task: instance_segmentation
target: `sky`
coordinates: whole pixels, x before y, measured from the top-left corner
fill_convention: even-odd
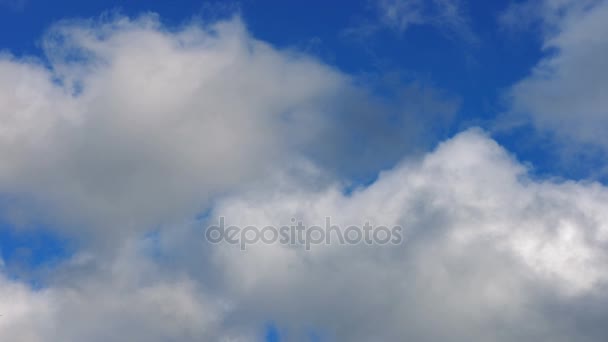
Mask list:
[[[0,341],[499,341],[605,341],[608,337],[608,211],[608,0],[377,0],[288,2],[271,0],[215,1],[82,1],[0,0]],[[398,226],[398,243],[289,243],[257,241],[245,246],[246,234],[236,243],[214,243],[206,233],[221,220],[235,227],[279,227],[301,222],[308,227],[322,227],[330,218],[339,233],[371,223],[373,232]]]

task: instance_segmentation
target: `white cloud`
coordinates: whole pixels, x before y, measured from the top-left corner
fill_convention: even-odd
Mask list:
[[[36,291],[4,279],[1,294],[16,300],[2,303],[1,312],[16,312],[0,337],[34,341],[53,339],[65,341],[92,340],[159,340],[193,341],[207,338],[255,340],[260,328],[271,319],[296,338],[311,330],[338,340],[449,339],[453,341],[485,340],[502,341],[598,341],[607,332],[591,323],[605,315],[605,306],[596,310],[590,302],[606,302],[608,218],[604,209],[608,203],[608,189],[596,183],[537,181],[528,178],[526,169],[496,143],[474,129],[443,143],[436,151],[418,160],[410,160],[383,174],[375,183],[345,196],[339,186],[311,187],[308,179],[288,174],[218,201],[207,222],[212,223],[220,214],[235,225],[289,224],[294,216],[308,224],[319,223],[328,215],[343,227],[368,221],[378,224],[405,226],[406,238],[402,245],[387,247],[320,245],[307,252],[298,246],[252,245],[244,252],[234,245],[205,245],[202,226],[164,227],[155,237],[121,243],[122,247],[109,254],[80,254],[56,270],[46,289]],[[576,310],[576,318],[584,323],[573,322],[570,310]]]
[[[317,114],[323,102],[347,85],[345,77],[303,56],[281,54],[263,43],[249,39],[239,20],[204,29],[195,25],[175,33],[163,32],[154,17],[145,17],[135,21],[119,18],[100,25],[95,23],[66,23],[56,26],[44,42],[53,65],[53,72],[37,65],[4,57],[0,65],[2,76],[2,125],[0,147],[4,161],[0,174],[0,189],[20,195],[34,192],[41,205],[82,224],[125,225],[156,224],[175,215],[194,214],[210,196],[263,171],[268,163],[285,152],[283,146],[300,143],[306,137],[293,130],[300,124],[315,133]],[[63,85],[50,81],[58,76]]]
[[[75,257],[65,270],[51,286],[40,290],[32,290],[28,286],[0,277],[0,292],[2,316],[0,323],[0,338],[4,340],[29,342],[48,341],[164,341],[168,340],[191,341],[203,339],[219,340],[218,334],[221,315],[227,308],[219,300],[206,297],[198,285],[186,277],[171,278],[142,257],[132,245],[122,250],[115,259],[94,262],[89,258]],[[223,330],[220,335],[229,337],[229,331]]]
[[[371,138],[373,150],[362,153],[361,167],[410,131],[408,124],[393,130],[370,114],[386,115],[388,104],[369,95],[366,89],[354,86],[351,77],[298,53],[278,50],[249,36],[239,20],[207,25],[193,24],[172,32],[161,27],[153,16],[133,21],[118,17],[102,22],[68,22],[57,25],[44,42],[53,69],[43,68],[39,63],[6,57],[0,63],[0,192],[19,197],[22,210],[42,221],[60,222],[61,233],[73,237],[87,231],[97,238],[80,243],[77,253],[45,275],[43,288],[37,289],[1,273],[0,288],[0,340],[39,341],[146,341],[255,340],[262,325],[272,320],[294,336],[314,331],[338,340],[563,341],[598,341],[607,335],[602,320],[606,314],[606,288],[607,267],[605,245],[608,238],[608,188],[596,183],[539,181],[528,177],[526,168],[480,131],[469,130],[440,145],[437,150],[419,159],[410,158],[380,175],[378,180],[347,195],[342,192],[343,179],[332,174],[337,162],[357,167],[351,146],[350,134],[389,131],[389,139]],[[233,246],[205,244],[202,225],[222,215],[239,226],[289,223],[293,216],[314,224],[331,215],[336,224],[399,224],[407,230],[403,246],[314,246],[308,253],[298,246],[256,245],[243,252]],[[208,220],[187,224],[194,215],[211,204]],[[424,97],[433,111],[450,111],[432,96]],[[360,120],[340,131],[346,112]],[[114,248],[97,248],[100,239],[111,240]],[[142,238],[129,228],[142,232],[156,230]]]
[[[269,312],[285,325],[309,324],[332,333],[339,340],[365,341],[370,340],[415,339],[486,340],[505,341],[560,340],[552,321],[562,318],[542,311],[543,299],[537,291],[544,292],[556,302],[580,299],[605,285],[607,280],[606,253],[603,249],[608,237],[608,217],[603,209],[608,201],[608,190],[598,184],[536,182],[527,178],[525,169],[494,142],[476,131],[469,131],[445,143],[436,151],[419,162],[409,162],[382,175],[377,182],[346,197],[335,187],[318,192],[289,188],[283,191],[274,187],[253,196],[226,200],[214,213],[241,227],[249,225],[289,224],[291,216],[301,218],[309,225],[322,223],[327,214],[344,228],[351,224],[362,225],[366,220],[389,226],[398,224],[406,228],[406,242],[400,247],[357,248],[334,245],[313,247],[311,253],[295,247],[254,245],[245,254],[237,248],[216,248],[214,259],[226,273],[226,284],[237,297],[245,297],[253,312]],[[575,336],[583,332],[567,331]]]
[[[96,21],[68,21],[57,24],[45,37],[43,45],[51,66],[50,70],[37,62],[5,56],[0,59],[0,124],[0,155],[4,161],[0,167],[0,190],[27,204],[28,214],[63,226],[121,231],[146,228],[196,215],[206,207],[210,198],[252,180],[280,164],[306,156],[316,158],[315,162],[338,172],[349,169],[354,160],[366,159],[370,162],[358,169],[367,173],[379,164],[384,167],[410,149],[422,122],[436,115],[451,114],[457,107],[423,87],[409,95],[405,105],[394,106],[374,97],[349,76],[296,51],[281,51],[251,37],[238,18],[210,25],[193,23],[173,32],[163,28],[155,16],[149,15],[135,20],[113,16]],[[411,113],[418,100],[430,109],[435,103],[437,108],[424,113]]]
[[[539,19],[542,27],[543,50],[546,54],[533,69],[530,75],[513,86],[509,93],[512,100],[513,113],[526,117],[542,132],[547,132],[558,137],[559,141],[579,147],[585,144],[601,148],[605,153],[608,143],[605,132],[608,124],[608,99],[604,95],[608,87],[608,66],[604,57],[608,51],[608,1],[543,1],[524,3],[509,9],[503,17],[503,22],[511,25],[517,22],[534,22]]]

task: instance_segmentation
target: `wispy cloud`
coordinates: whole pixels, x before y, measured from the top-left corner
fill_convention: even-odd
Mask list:
[[[345,30],[346,35],[367,37],[378,31],[387,29],[402,34],[413,26],[424,25],[430,25],[440,30],[447,36],[453,39],[458,39],[477,44],[478,38],[472,29],[465,6],[460,0],[381,0],[371,4],[372,19],[367,19]]]

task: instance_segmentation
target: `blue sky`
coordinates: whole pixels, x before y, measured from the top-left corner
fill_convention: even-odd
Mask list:
[[[607,331],[591,323],[604,312],[591,306],[592,297],[607,302],[605,255],[607,180],[608,78],[608,3],[602,0],[484,1],[475,0],[283,1],[78,1],[0,0],[0,165],[0,298],[19,298],[0,306],[1,313],[16,309],[14,319],[0,326],[0,337],[40,342],[52,326],[56,338],[64,340],[146,340],[155,335],[178,341],[208,339],[281,341],[388,340],[406,336],[413,340],[480,339],[503,341],[553,339],[558,328],[546,322],[564,322],[567,338],[581,340],[581,326],[592,325],[585,342],[605,339]],[[293,216],[314,222],[328,215],[345,224],[367,220],[405,225],[412,240],[401,249],[330,249],[308,255],[283,246],[261,246],[245,253],[202,242],[201,226],[221,215],[241,224],[278,224]],[[81,321],[82,328],[61,324],[56,318],[63,314]],[[566,313],[548,313],[552,306],[581,311],[572,321]],[[95,322],[115,328],[117,335],[101,332]],[[160,318],[148,312],[158,304],[166,306]],[[512,315],[499,316],[495,308],[507,304]],[[544,328],[534,331],[525,322],[539,319]],[[434,330],[422,323],[448,322],[445,328]],[[122,321],[149,330],[151,335],[130,329]],[[444,311],[430,298],[447,297]],[[87,301],[92,293],[100,293],[100,301]],[[499,279],[514,275],[508,286]],[[473,307],[480,316],[461,308]],[[531,306],[530,318],[522,309]]]

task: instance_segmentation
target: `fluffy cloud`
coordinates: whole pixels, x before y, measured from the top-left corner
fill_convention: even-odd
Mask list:
[[[68,21],[57,24],[45,37],[43,44],[50,68],[35,60],[26,60],[5,56],[0,59],[0,124],[0,191],[26,206],[30,217],[36,212],[47,222],[58,222],[59,226],[120,231],[138,230],[193,216],[204,210],[213,196],[231,190],[267,172],[276,166],[301,159],[313,159],[314,163],[344,175],[355,160],[367,160],[352,176],[368,175],[378,165],[388,166],[412,147],[422,123],[432,121],[434,115],[452,114],[458,107],[421,86],[405,99],[408,106],[396,106],[357,85],[353,78],[296,51],[280,51],[251,37],[238,19],[208,25],[193,23],[173,32],[162,27],[155,16],[150,15],[134,20],[121,17],[110,17],[95,21]],[[437,103],[439,112],[413,113],[417,102]]]
[[[230,270],[223,276],[230,296],[245,301],[247,315],[271,316],[286,327],[315,327],[333,339],[358,341],[410,339],[417,340],[491,340],[496,341],[583,340],[588,332],[581,330],[566,312],[550,312],[547,307],[554,306],[580,310],[580,303],[594,296],[604,301],[607,276],[605,244],[608,238],[608,217],[603,209],[608,201],[608,190],[599,184],[538,182],[527,178],[526,169],[493,141],[477,131],[468,131],[441,145],[435,152],[416,162],[408,162],[383,174],[377,182],[346,196],[338,187],[310,192],[307,186],[278,186],[226,200],[218,205],[214,213],[241,227],[249,225],[290,224],[290,217],[300,218],[309,225],[322,223],[327,215],[343,228],[353,224],[363,225],[365,221],[389,226],[397,224],[405,228],[406,240],[401,246],[378,247],[328,245],[314,246],[309,253],[299,246],[252,245],[245,253],[235,246],[216,247],[211,258],[219,270]],[[598,315],[583,306],[581,317]]]
[[[44,341],[105,341],[109,340],[126,341],[162,341],[166,340],[191,341],[203,339],[216,340],[229,337],[229,330],[219,330],[221,313],[228,308],[218,300],[206,297],[200,286],[185,276],[171,279],[134,251],[138,250],[130,244],[130,248],[123,248],[113,260],[95,261],[89,256],[80,255],[74,258],[63,268],[64,272],[57,274],[52,286],[33,291],[29,286],[0,277],[0,296],[3,315],[0,324],[0,337],[4,340],[31,342]]]
[[[605,132],[608,122],[608,100],[604,94],[608,88],[608,70],[604,56],[608,53],[608,1],[543,1],[522,3],[511,7],[503,16],[503,22],[511,28],[540,22],[545,57],[538,63],[529,76],[514,85],[510,91],[514,113],[530,119],[534,126],[542,132],[556,135],[560,141],[581,146],[600,147],[605,153],[608,142]]]
[[[608,188],[596,183],[541,181],[528,177],[527,169],[481,131],[471,129],[445,142],[426,156],[407,158],[367,186],[346,192],[348,169],[377,167],[401,157],[416,129],[429,121],[415,119],[423,108],[432,116],[454,109],[434,93],[413,86],[408,96],[389,101],[372,95],[349,76],[299,53],[276,49],[249,36],[238,19],[208,26],[197,23],[175,30],[164,29],[152,15],[133,20],[118,17],[99,22],[64,22],[54,27],[43,41],[50,69],[39,62],[5,56],[0,63],[0,193],[12,199],[11,215],[53,224],[64,236],[94,235],[96,239],[83,239],[74,254],[45,274],[40,288],[0,272],[0,340],[23,341],[256,341],[266,323],[273,321],[295,341],[311,333],[337,340],[359,341],[380,340],[598,341],[608,334],[602,320],[606,315],[606,257]],[[238,226],[290,224],[293,216],[309,225],[322,223],[326,215],[343,228],[351,224],[399,225],[405,228],[405,242],[392,246],[362,246],[318,245],[307,251],[301,246],[254,245],[244,251],[233,245],[205,243],[203,228],[221,217]],[[428,105],[421,107],[406,101],[421,94]],[[96,248],[106,238],[114,248]],[[209,209],[201,219],[193,220],[203,209]]]
[[[442,144],[436,151],[418,160],[410,160],[387,172],[371,185],[346,195],[338,185],[313,189],[307,177],[292,176],[221,199],[205,221],[191,225],[168,227],[143,240],[126,241],[113,256],[81,253],[56,271],[47,288],[37,291],[5,279],[2,284],[3,305],[4,319],[0,337],[31,341],[58,339],[66,341],[111,339],[118,340],[164,340],[192,341],[206,338],[255,340],[260,327],[271,319],[296,340],[311,331],[334,340],[366,341],[376,339],[531,341],[596,341],[607,332],[593,323],[604,316],[606,301],[608,218],[604,209],[608,202],[608,189],[596,183],[537,181],[528,178],[526,168],[482,132],[472,129]],[[297,245],[250,245],[246,252],[232,245],[204,243],[203,225],[213,223],[221,215],[232,225],[289,225],[293,216],[310,225],[322,222],[328,214],[341,228],[368,220],[375,224],[404,226],[405,242],[394,246],[361,246],[317,245],[310,252]]]
[[[41,206],[49,207],[79,224],[99,224],[124,230],[126,225],[151,225],[175,215],[191,214],[200,208],[212,193],[224,190],[244,179],[262,173],[265,166],[284,152],[283,146],[304,138],[295,129],[300,125],[315,132],[315,114],[326,100],[345,86],[344,77],[308,59],[282,55],[264,44],[250,39],[239,22],[222,23],[208,30],[194,25],[177,33],[164,32],[153,17],[145,17],[133,22],[123,18],[113,19],[105,23],[66,23],[56,26],[46,38],[45,48],[54,68],[50,71],[37,64],[4,58],[0,67],[2,71],[2,130],[0,147],[4,161],[0,176],[0,185],[5,192],[20,194],[34,191]]]

